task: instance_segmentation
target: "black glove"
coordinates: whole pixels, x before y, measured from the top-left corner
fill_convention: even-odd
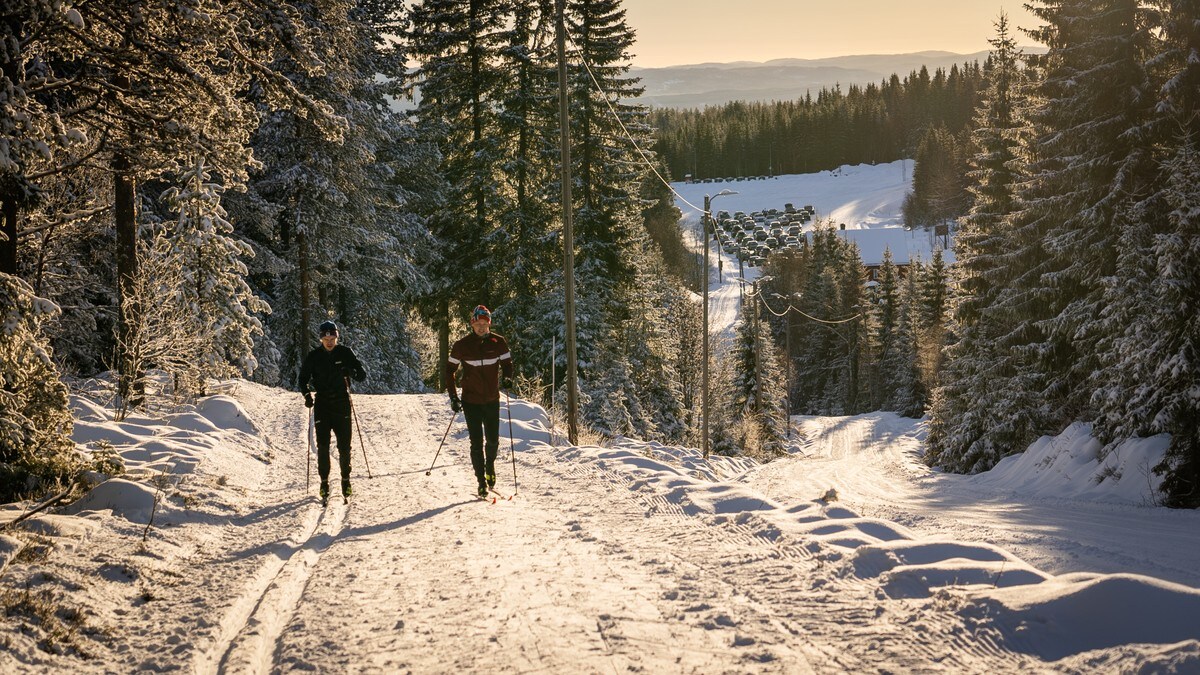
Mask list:
[[[501,384],[502,388],[507,390],[511,390],[513,386],[513,381],[512,377],[507,376],[502,378]]]
[[[450,397],[450,403],[451,407],[454,412],[457,413],[462,411],[462,404],[460,400],[456,397]]]
[[[312,396],[310,392],[304,392],[304,397],[305,405],[308,409],[314,407],[314,401]]]

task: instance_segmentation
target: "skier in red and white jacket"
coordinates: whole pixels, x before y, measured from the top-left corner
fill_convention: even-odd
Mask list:
[[[491,311],[483,305],[478,305],[472,312],[470,323],[472,332],[454,343],[445,366],[445,377],[452,410],[464,412],[469,432],[472,464],[478,483],[478,493],[482,498],[495,486],[496,476],[494,465],[499,445],[500,376],[504,378],[507,387],[513,375],[512,356],[505,338],[490,331]],[[463,371],[461,400],[456,390],[455,376],[461,365]]]

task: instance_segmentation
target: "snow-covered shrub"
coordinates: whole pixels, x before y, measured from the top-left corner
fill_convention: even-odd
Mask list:
[[[36,296],[28,284],[14,276],[0,273],[0,500],[9,501],[38,491],[48,485],[65,481],[80,467],[71,438],[72,419],[68,406],[68,392],[51,357],[51,350],[41,324],[58,314],[59,309],[54,303]]]

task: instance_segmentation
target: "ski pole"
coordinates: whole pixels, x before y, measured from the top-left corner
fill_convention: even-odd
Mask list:
[[[309,421],[307,439],[308,437],[308,457],[306,469],[306,494],[311,485],[311,466],[313,451],[314,425],[314,412],[312,408],[309,408]]]
[[[506,408],[509,425],[510,447],[510,455],[512,459],[512,464],[514,475],[514,487],[513,496],[517,494],[518,490],[517,475],[515,459],[515,445],[513,441],[511,409],[511,400],[508,391],[505,391],[506,403]]]
[[[458,411],[455,411],[448,425],[431,464],[430,469],[425,472],[425,476],[430,476],[436,462],[436,460],[444,444],[450,430],[450,429],[457,418]]]
[[[357,414],[350,391],[350,381],[348,377],[344,377],[348,398],[360,440],[360,448],[362,452],[369,479],[373,479],[369,465],[365,448],[361,426]]]

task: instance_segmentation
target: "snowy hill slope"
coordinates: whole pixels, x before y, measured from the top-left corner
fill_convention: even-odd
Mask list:
[[[94,407],[78,433],[90,439],[105,433],[134,469],[156,466],[155,481],[103,483],[70,515],[34,516],[9,536],[25,549],[9,558],[0,585],[8,619],[0,629],[2,672],[121,672],[183,669],[196,672],[509,672],[542,671],[755,672],[1075,672],[1131,669],[1193,671],[1200,667],[1199,590],[1139,575],[1050,575],[993,543],[923,537],[907,525],[801,494],[775,499],[746,484],[725,481],[748,467],[725,459],[706,465],[693,452],[625,440],[611,448],[553,446],[540,409],[513,402],[515,469],[504,451],[500,487],[517,495],[493,504],[473,499],[462,422],[458,420],[432,474],[425,476],[451,415],[440,396],[356,396],[374,478],[367,478],[355,438],[355,502],[321,509],[306,488],[306,413],[296,394],[239,382],[188,414],[115,423]]]

